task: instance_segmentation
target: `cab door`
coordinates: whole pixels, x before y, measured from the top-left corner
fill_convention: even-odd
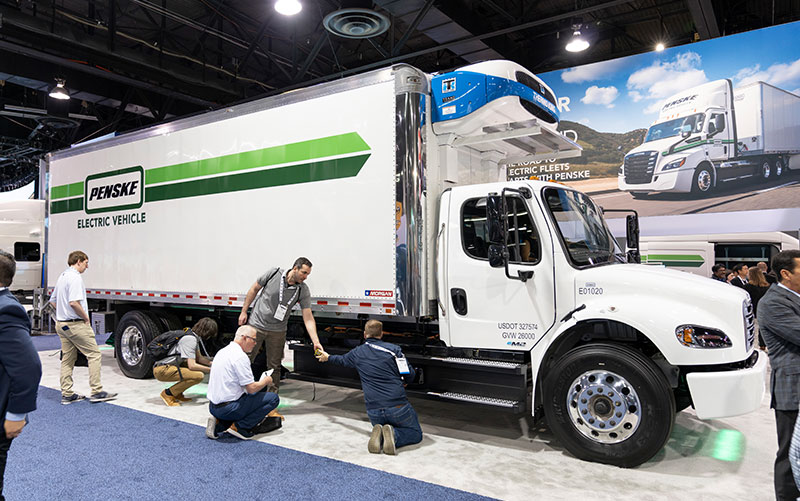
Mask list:
[[[452,191],[448,219],[447,244],[447,321],[451,346],[491,349],[507,349],[527,351],[553,326],[555,315],[555,296],[553,242],[537,198],[513,194],[506,197],[508,229],[506,236],[509,255],[508,277],[505,268],[492,268],[489,264],[489,240],[486,221],[486,187],[481,188],[465,187]]]

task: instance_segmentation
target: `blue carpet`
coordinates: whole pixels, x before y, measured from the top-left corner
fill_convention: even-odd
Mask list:
[[[60,391],[39,387],[38,405],[22,435],[12,443],[5,478],[4,494],[9,501],[48,499],[91,500],[207,499],[223,500],[292,499],[434,499],[438,500],[489,499],[477,495],[363,467],[255,441],[241,441],[225,434],[217,441],[207,439],[201,427],[105,403],[97,404],[81,402],[65,406],[60,405]]]
[[[61,348],[60,338],[55,334],[50,335],[30,336],[37,351],[47,351]],[[95,336],[97,342],[100,347],[103,347],[110,333]]]

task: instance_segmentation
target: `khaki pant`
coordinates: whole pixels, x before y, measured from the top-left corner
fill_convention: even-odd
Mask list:
[[[267,369],[273,369],[272,377],[273,383],[267,386],[267,392],[277,393],[280,382],[281,368],[281,363],[284,356],[284,350],[286,339],[286,331],[267,331],[256,328],[257,334],[256,344],[249,356],[252,364],[262,343],[265,345],[266,353]],[[259,380],[261,375],[254,375],[255,380]]]
[[[153,375],[157,380],[167,382],[177,381],[177,383],[169,388],[170,392],[173,396],[181,396],[185,390],[201,382],[204,377],[204,373],[199,371],[192,371],[185,367],[180,367],[180,375],[177,366],[173,365],[162,365],[153,367]],[[180,380],[182,374],[183,381]]]
[[[90,326],[82,321],[75,322],[56,322],[56,330],[60,338],[62,355],[60,376],[61,396],[68,397],[73,394],[73,372],[78,350],[88,359],[89,379],[91,394],[102,392],[101,377],[101,354],[95,339],[94,333]]]

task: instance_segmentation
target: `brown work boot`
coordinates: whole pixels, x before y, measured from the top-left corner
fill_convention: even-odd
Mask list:
[[[188,398],[186,397],[181,393],[182,394],[174,395],[173,396],[174,398],[180,402],[190,402],[194,400],[192,398]]]
[[[285,417],[279,413],[277,413],[279,412],[275,409],[268,413],[267,417],[278,417],[282,420],[285,420]]]
[[[181,404],[175,397],[166,393],[166,390],[163,390],[160,394],[161,397],[164,402],[167,406],[180,406]]]

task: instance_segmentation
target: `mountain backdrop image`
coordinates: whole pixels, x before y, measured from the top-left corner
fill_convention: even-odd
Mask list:
[[[635,147],[641,144],[646,132],[645,128],[638,128],[625,133],[613,133],[599,132],[585,125],[573,121],[562,120],[559,127],[559,131],[573,130],[577,133],[578,143],[583,149],[581,157],[567,159],[573,169],[580,167],[587,169],[591,172],[591,178],[616,177],[619,169],[623,162],[625,154]]]

